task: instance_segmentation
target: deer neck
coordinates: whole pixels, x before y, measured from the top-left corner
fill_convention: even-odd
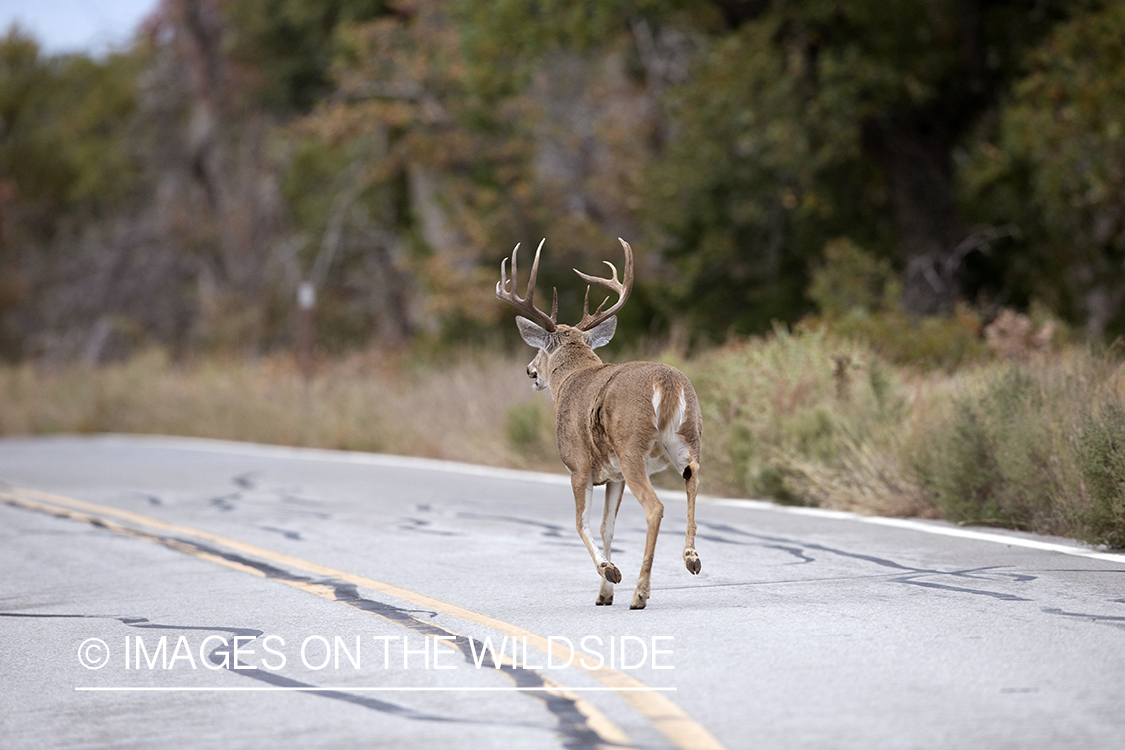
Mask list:
[[[567,343],[549,355],[547,380],[548,386],[552,394],[557,394],[565,381],[571,377],[585,370],[601,366],[603,362],[589,347],[583,344]]]

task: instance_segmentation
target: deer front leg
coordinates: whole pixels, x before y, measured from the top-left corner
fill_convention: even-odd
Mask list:
[[[625,486],[624,482],[617,482],[611,481],[606,484],[605,499],[601,532],[603,544],[603,550],[607,561],[611,560],[612,555],[611,551],[616,517],[619,510]],[[607,578],[602,582],[596,605],[613,605],[613,583]]]
[[[638,466],[630,466],[627,470],[622,461],[622,470],[629,488],[639,501],[645,513],[647,530],[644,554],[638,582],[629,609],[644,609],[650,594],[650,579],[656,544],[663,512],[663,505],[657,496],[650,483],[642,461]]]
[[[686,569],[694,575],[701,571],[701,562],[694,546],[695,536],[697,528],[695,520],[695,508],[698,483],[698,465],[693,461],[685,472],[686,478],[687,508],[685,545],[683,555]]]
[[[593,497],[593,486],[592,479],[588,474],[584,477],[575,472],[571,477],[576,506],[576,527],[595,564],[599,574],[604,580],[613,583],[621,582],[621,573],[606,557],[597,547],[590,531],[590,526],[589,522]]]

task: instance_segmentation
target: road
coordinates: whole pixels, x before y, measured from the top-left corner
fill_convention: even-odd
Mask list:
[[[594,607],[599,581],[573,526],[573,506],[566,478],[412,459],[193,440],[104,437],[0,440],[0,743],[5,747],[297,747],[702,748],[1119,748],[1125,724],[1125,557],[1028,534],[961,529],[937,522],[870,519],[742,501],[702,501],[697,512],[702,573],[692,577],[682,566],[684,503],[668,492],[647,610],[627,609],[645,535],[640,507],[627,495],[618,524],[614,558],[624,574],[614,607]]]

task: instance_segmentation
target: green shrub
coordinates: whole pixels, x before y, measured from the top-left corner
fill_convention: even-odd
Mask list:
[[[903,477],[896,453],[906,408],[897,372],[869,348],[819,329],[799,329],[792,333],[779,325],[772,337],[732,343],[684,365],[699,394],[704,420],[704,451],[702,479],[707,493],[769,497],[783,503],[862,509],[897,514],[925,511],[914,502],[918,495]]]
[[[818,504],[815,499],[808,491],[808,477],[791,467],[771,464],[761,468],[753,478],[750,487],[753,491],[782,505],[801,506],[813,506]]]
[[[901,287],[889,262],[860,247],[846,237],[829,241],[824,248],[824,263],[813,268],[807,294],[819,309],[819,317],[806,318],[802,325],[809,328],[821,328],[837,336],[863,342],[884,358],[897,364],[916,365],[929,369],[939,368],[951,371],[964,364],[986,359],[990,353],[981,336],[982,321],[977,313],[962,304],[948,317],[928,316],[919,318],[908,315],[901,306]]]
[[[928,470],[922,472],[923,482],[933,490],[944,517],[957,522],[992,523],[1019,528],[1045,529],[1053,526],[1052,509],[1056,504],[1062,482],[1058,467],[1061,448],[1052,409],[1045,396],[1046,383],[1021,366],[987,374],[982,394],[960,394],[954,397],[952,419],[946,424],[935,425],[926,435],[932,454]],[[1064,396],[1055,392],[1055,401]]]
[[[1109,402],[1084,414],[1076,443],[1076,450],[1082,476],[1091,504],[1081,515],[1088,539],[1096,543],[1103,543],[1115,547],[1125,547],[1125,406],[1117,402]]]
[[[864,342],[882,357],[895,364],[920,366],[925,369],[940,369],[951,372],[962,366],[989,359],[990,351],[981,336],[981,320],[978,314],[962,305],[949,317],[928,316],[915,320],[898,307],[894,306],[871,313],[861,310],[854,310],[842,316],[819,319],[811,318],[804,321],[804,325],[811,328],[824,328],[838,336]]]
[[[953,377],[947,384],[948,407],[943,410],[931,405],[932,416],[914,436],[911,452],[914,480],[931,495],[945,518],[958,522],[989,523],[1081,538],[1096,544],[1125,546],[1125,408],[1118,397],[1123,379],[1122,368],[1111,360],[1073,351],[1067,355],[1029,365],[997,365]]]
[[[996,497],[1002,478],[998,469],[991,437],[974,405],[962,400],[955,403],[955,415],[948,433],[941,435],[938,449],[943,455],[935,465],[931,481],[944,517],[954,521],[971,521],[996,517]]]
[[[888,285],[893,284],[894,273],[890,263],[863,249],[847,238],[837,238],[827,243],[824,248],[824,263],[813,268],[807,294],[824,316],[836,317],[859,311],[870,314],[878,310],[882,305]]]

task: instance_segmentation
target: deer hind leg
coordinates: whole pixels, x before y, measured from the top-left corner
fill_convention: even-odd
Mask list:
[[[687,505],[686,537],[683,557],[687,570],[693,574],[698,574],[701,569],[701,563],[694,547],[694,541],[696,532],[695,513],[695,505],[698,486],[699,453],[697,447],[699,443],[699,434],[691,429],[692,422],[684,423],[687,412],[687,399],[684,390],[681,386],[678,405],[666,422],[657,439],[664,458],[686,481]],[[654,408],[657,414],[656,423],[660,431],[660,391],[656,389],[653,400]]]
[[[684,471],[687,498],[686,534],[683,555],[686,569],[694,575],[701,571],[701,562],[694,546],[696,530],[695,513],[696,496],[698,485],[698,462],[692,461]]]
[[[687,499],[686,534],[683,558],[687,570],[693,574],[698,574],[701,569],[701,563],[694,546],[696,532],[695,509],[698,486],[698,472],[699,468],[698,453],[694,455],[688,440],[678,433],[673,436],[666,436],[663,448],[665,458],[685,480]]]
[[[650,596],[650,579],[656,544],[663,512],[663,506],[650,483],[642,461],[626,467],[623,460],[622,471],[629,488],[639,501],[645,514],[647,531],[643,558],[637,585],[629,609],[644,609]]]
[[[621,582],[621,573],[597,547],[590,530],[590,519],[593,496],[593,487],[592,478],[588,475],[583,477],[576,473],[571,476],[576,506],[576,527],[581,538],[592,558],[599,574],[604,580],[613,583]]]
[[[623,481],[611,481],[606,484],[605,499],[601,532],[603,544],[603,551],[608,562],[612,559],[612,542],[615,525],[615,520],[619,510],[625,485]],[[613,582],[607,578],[603,579],[598,597],[596,601],[596,605],[613,605]]]

